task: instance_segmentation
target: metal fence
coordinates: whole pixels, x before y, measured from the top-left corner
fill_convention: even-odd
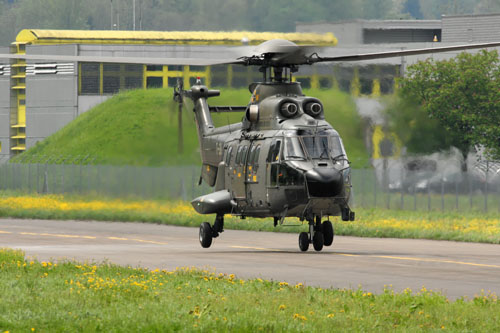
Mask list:
[[[11,190],[29,193],[99,195],[109,197],[123,198],[127,197],[149,199],[180,199],[187,200],[212,191],[209,187],[203,184],[199,187],[200,166],[146,167],[98,165],[56,164],[39,164],[5,163],[0,166],[0,190]]]
[[[139,167],[127,166],[33,163],[11,163],[0,164],[0,190],[8,190],[26,193],[95,195],[118,198],[163,199],[168,200],[175,199],[188,200],[214,190],[205,184],[199,185],[200,166]],[[354,207],[431,211],[481,211],[500,212],[500,180],[492,177],[488,180],[488,174],[482,178],[475,173],[446,174],[432,173],[406,173],[398,177],[383,177],[373,169],[352,169],[353,194]]]
[[[478,175],[477,171],[452,173],[426,172],[401,172],[402,174],[391,177],[378,173],[373,169],[352,170],[352,179],[354,191],[354,203],[356,207],[393,209],[402,210],[437,211],[465,211],[500,212],[500,179],[496,177],[491,177],[491,172]]]

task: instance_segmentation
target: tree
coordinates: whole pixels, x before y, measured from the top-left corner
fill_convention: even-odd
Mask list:
[[[437,119],[430,118],[425,110],[412,98],[397,96],[386,97],[385,103],[386,105],[385,112],[390,128],[404,144],[409,153],[420,154],[430,154],[439,151],[447,150],[452,146],[458,146],[458,140],[445,128],[441,124]]]
[[[497,51],[489,51],[483,50],[476,54],[463,53],[449,60],[437,61],[431,60],[421,61],[408,67],[406,77],[402,79],[401,94],[405,99],[416,101],[427,114],[431,121],[436,120],[447,132],[447,139],[454,146],[461,150],[465,158],[474,145],[480,145],[484,146],[489,156],[496,158],[500,157],[500,65]]]

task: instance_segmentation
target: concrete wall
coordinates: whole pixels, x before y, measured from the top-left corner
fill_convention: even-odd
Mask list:
[[[443,36],[443,42],[462,42],[466,43],[473,42],[480,42],[497,41],[499,40],[498,33],[500,30],[500,14],[486,14],[483,15],[442,16]]]
[[[104,95],[100,96],[78,96],[78,115],[79,115],[87,111],[101,103],[113,96],[110,95]]]
[[[78,111],[77,97],[78,86],[77,65],[73,64],[66,67],[70,70],[61,71],[56,74],[35,73],[37,72],[27,69],[26,86],[26,148],[28,149],[38,142],[57,131],[76,118]],[[42,46],[36,45],[27,47],[27,54],[50,54],[73,55],[77,55],[77,49],[76,45]]]

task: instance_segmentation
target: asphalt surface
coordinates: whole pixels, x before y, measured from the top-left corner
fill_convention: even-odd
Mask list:
[[[315,252],[311,246],[308,252],[302,253],[298,248],[298,234],[290,234],[238,231],[227,230],[213,242],[212,248],[202,249],[198,240],[198,229],[141,223],[60,221],[0,219],[0,246],[24,250],[27,256],[43,260],[75,259],[79,261],[98,262],[105,260],[117,264],[170,270],[184,266],[214,269],[218,272],[232,273],[241,278],[262,278],[329,288],[360,288],[379,294],[387,284],[397,291],[409,288],[416,292],[425,286],[429,290],[441,291],[452,300],[463,296],[472,297],[483,290],[500,294],[500,245],[421,240],[359,238],[336,236],[332,246],[324,248],[322,252]]]

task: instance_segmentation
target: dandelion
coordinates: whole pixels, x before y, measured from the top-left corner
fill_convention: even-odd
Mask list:
[[[290,285],[286,282],[280,282],[279,285],[281,287]]]
[[[286,309],[286,305],[282,304],[279,306],[279,310],[282,311]]]
[[[335,315],[332,313],[331,313],[327,315],[327,318],[333,318]]]
[[[307,318],[304,316],[297,313],[296,312],[293,316],[293,319],[298,319],[303,321],[307,321]]]

